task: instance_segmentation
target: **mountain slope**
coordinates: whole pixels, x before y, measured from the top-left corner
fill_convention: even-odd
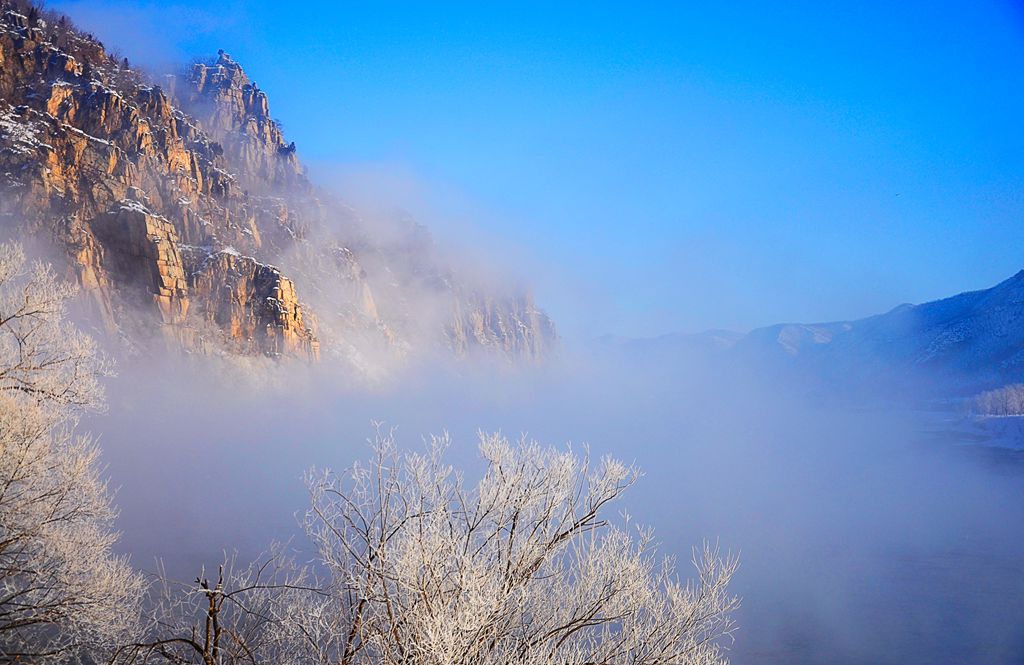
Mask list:
[[[879,385],[883,382],[931,386],[943,391],[968,392],[982,387],[1024,380],[1024,270],[993,287],[918,305],[903,304],[888,312],[858,320],[807,324],[785,323],[756,329],[745,335],[727,334],[717,331],[695,335],[670,335],[644,340],[618,341],[617,348],[639,356],[661,358],[673,356],[688,360],[712,356],[722,362],[812,379],[822,384],[840,387]]]
[[[963,293],[949,298],[917,305],[902,305],[886,313],[859,320],[819,324],[783,324],[755,330],[737,344],[737,351],[775,358],[787,357],[795,365],[818,369],[828,368],[864,375],[886,372],[927,372],[935,376],[969,378],[976,382],[997,381],[1021,376],[1024,371],[1024,270],[990,289]]]
[[[295,150],[270,115],[268,97],[226,53],[155,84],[107,52],[99,41],[76,30],[66,17],[41,11],[26,0],[0,0],[0,225],[9,236],[47,240],[82,285],[106,329],[135,348],[161,344],[191,352],[318,357],[322,351],[368,366],[375,356],[387,358],[441,349],[464,354],[478,349],[515,358],[541,358],[556,341],[553,324],[526,293],[485,291],[463,280],[440,260],[425,229],[405,220],[384,232],[308,181]]]

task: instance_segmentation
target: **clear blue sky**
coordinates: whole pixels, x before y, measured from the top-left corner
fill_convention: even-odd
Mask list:
[[[158,68],[224,47],[270,95],[271,108],[314,171],[354,192],[369,189],[422,212],[426,219],[471,219],[481,230],[439,223],[442,238],[463,233],[480,240],[486,257],[514,247],[498,260],[535,274],[535,291],[570,334],[646,334],[713,327],[745,328],[783,320],[822,320],[867,315],[906,301],[921,301],[993,284],[1024,267],[1024,12],[1006,2],[838,3],[645,4],[445,3],[443,7],[364,2],[49,0],[135,61]]]

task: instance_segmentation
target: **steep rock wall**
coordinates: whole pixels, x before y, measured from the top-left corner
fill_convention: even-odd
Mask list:
[[[67,266],[83,286],[105,326],[143,344],[155,341],[190,351],[318,358],[321,340],[332,353],[365,343],[401,355],[428,339],[462,354],[478,348],[516,358],[541,358],[556,339],[552,323],[523,296],[482,293],[454,277],[417,233],[397,244],[381,245],[354,211],[310,185],[294,150],[272,118],[267,96],[226,53],[154,85],[123,61],[112,60],[97,40],[74,29],[66,18],[35,9],[25,0],[0,0],[0,224],[10,236],[29,233],[50,239],[68,257]],[[427,301],[438,303],[429,317],[412,305]],[[315,318],[299,294],[320,312]]]

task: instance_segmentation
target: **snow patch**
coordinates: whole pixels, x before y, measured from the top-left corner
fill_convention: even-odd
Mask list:
[[[34,153],[38,148],[46,145],[39,140],[40,130],[38,126],[31,122],[25,120],[15,113],[13,107],[8,107],[0,113],[0,137],[6,138],[9,143],[9,149],[16,154],[26,155]]]

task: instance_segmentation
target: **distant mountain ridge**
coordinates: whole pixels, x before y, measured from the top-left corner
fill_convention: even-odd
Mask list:
[[[270,114],[268,97],[225,52],[155,83],[59,14],[45,11],[28,0],[0,0],[0,228],[7,237],[39,239],[55,246],[63,268],[82,285],[97,317],[113,337],[138,350],[163,345],[193,353],[317,358],[324,352],[369,368],[377,357],[398,357],[425,352],[488,353],[515,359],[541,359],[557,341],[554,325],[526,292],[479,287],[444,263],[424,228],[407,219],[390,220],[386,232],[308,181],[295,149]]]
[[[618,348],[641,353],[686,353],[712,352],[732,362],[747,362],[772,371],[795,371],[834,381],[865,381],[925,377],[957,383],[966,389],[1024,380],[1024,269],[993,287],[916,305],[902,304],[887,312],[862,319],[811,324],[787,323],[758,328],[744,335],[712,331],[695,335],[672,335],[617,343]],[[708,344],[709,337],[719,344]]]

